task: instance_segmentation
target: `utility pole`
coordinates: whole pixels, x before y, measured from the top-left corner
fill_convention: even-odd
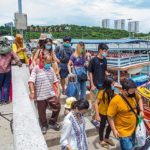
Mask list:
[[[22,0],[18,0],[18,11],[21,15],[22,13]],[[19,31],[22,36],[23,36],[23,30],[21,30]]]

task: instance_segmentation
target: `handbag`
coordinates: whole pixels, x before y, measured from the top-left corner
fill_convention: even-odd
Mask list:
[[[76,82],[76,78],[75,76],[75,80],[70,80],[69,78],[68,84],[66,89],[66,93],[67,97],[75,97],[77,100],[79,96],[78,83]],[[70,78],[72,78],[71,76]]]
[[[127,104],[132,112],[135,114],[137,122],[136,124],[137,126],[136,125],[135,136],[135,148],[138,147],[143,147],[145,145],[146,141],[146,128],[144,122],[142,118],[138,116],[138,113],[136,113],[126,98],[121,94],[119,94]],[[138,107],[139,105],[137,101],[136,98],[135,98],[137,105],[137,109],[140,107]],[[139,112],[139,110],[136,111]]]
[[[87,73],[85,67],[83,67],[76,69],[74,65],[73,64],[75,72],[77,76],[78,82],[83,82],[87,81]]]

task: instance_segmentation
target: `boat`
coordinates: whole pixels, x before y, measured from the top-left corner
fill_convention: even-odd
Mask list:
[[[80,41],[84,42],[88,52],[90,52],[93,56],[97,55],[98,44],[101,43],[105,43],[108,45],[109,49],[107,60],[108,69],[111,73],[118,84],[125,78],[129,78],[133,80],[136,84],[138,88],[137,89],[138,93],[142,96],[144,103],[144,114],[145,124],[147,128],[147,132],[150,134],[150,83],[149,81],[150,77],[150,72],[149,68],[150,64],[150,52],[149,54],[150,48],[150,41],[138,39],[121,39],[117,40],[72,40],[72,43],[75,49],[77,43]],[[120,88],[118,85],[117,88],[118,86],[120,90]]]

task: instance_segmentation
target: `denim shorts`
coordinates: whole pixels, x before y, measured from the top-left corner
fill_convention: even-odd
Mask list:
[[[134,137],[132,136],[128,137],[119,138],[120,142],[121,150],[133,150],[134,148]]]

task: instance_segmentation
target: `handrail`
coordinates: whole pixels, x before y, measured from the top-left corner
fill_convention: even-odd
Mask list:
[[[17,66],[13,66],[12,69],[12,75],[13,95],[13,120],[14,140],[14,149],[17,150],[48,150],[46,143],[41,131],[35,112],[33,106],[33,102],[30,101],[28,94],[28,87],[27,85],[29,74],[28,68],[24,65],[20,68]]]

